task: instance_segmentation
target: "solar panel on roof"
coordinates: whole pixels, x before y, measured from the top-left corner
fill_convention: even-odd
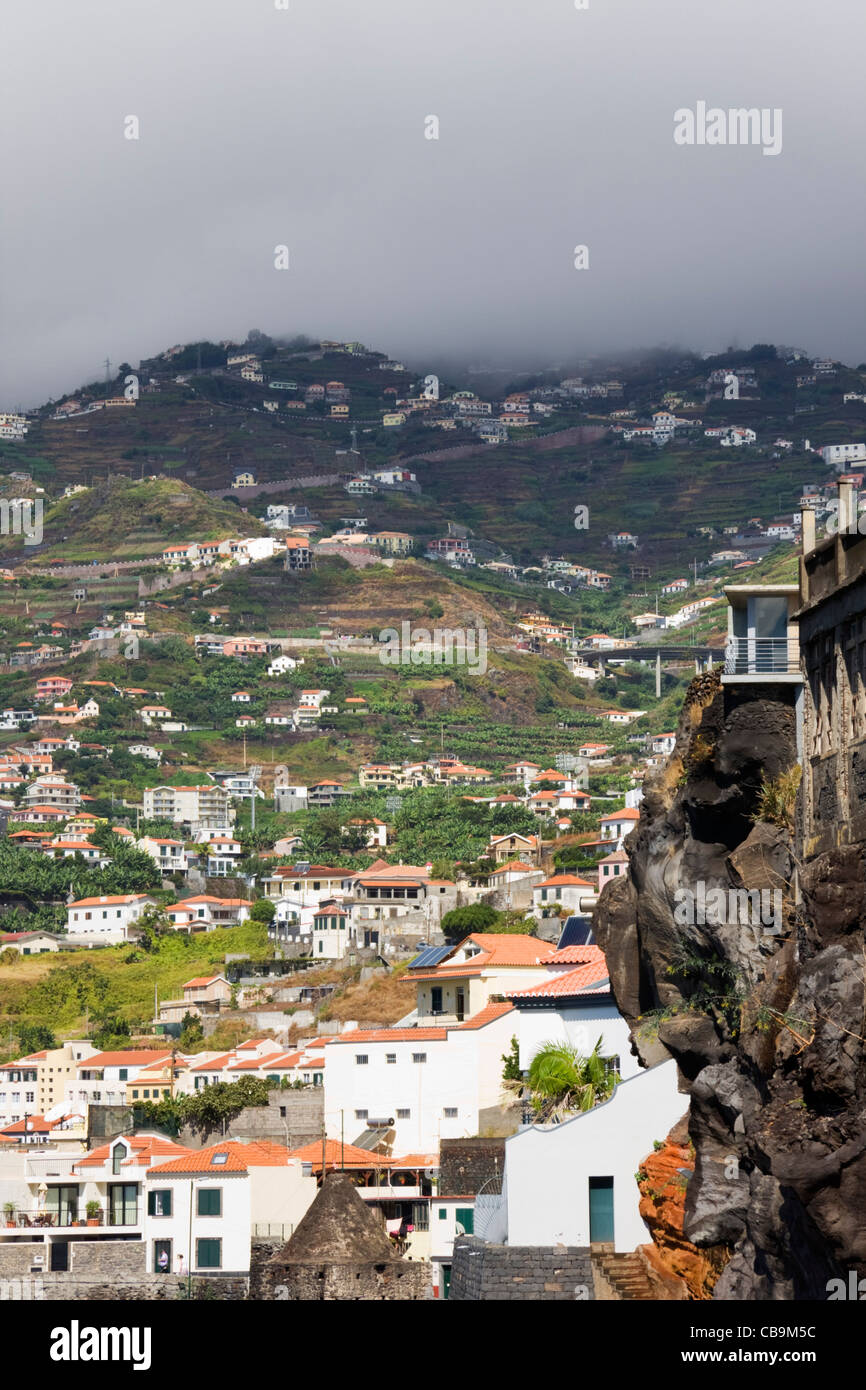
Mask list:
[[[579,915],[568,916],[556,948],[561,949],[568,946],[575,946],[595,944],[590,917]]]
[[[409,965],[408,969],[431,968],[440,962],[453,948],[453,944],[442,946],[425,948]]]

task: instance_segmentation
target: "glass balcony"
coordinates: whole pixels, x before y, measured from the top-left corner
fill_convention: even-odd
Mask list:
[[[798,640],[790,637],[768,638],[730,636],[727,643],[725,657],[725,675],[731,676],[781,673],[786,674],[798,674],[800,670]]]

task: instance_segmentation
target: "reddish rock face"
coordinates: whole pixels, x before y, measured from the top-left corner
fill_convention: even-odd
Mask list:
[[[650,1230],[653,1243],[640,1248],[651,1269],[671,1291],[674,1296],[697,1300],[710,1299],[715,1284],[729,1257],[728,1247],[720,1246],[698,1249],[685,1238],[683,1231],[686,1193],[689,1181],[694,1172],[695,1154],[687,1135],[685,1123],[681,1122],[671,1133],[661,1148],[649,1154],[642,1163],[638,1183],[641,1194],[640,1213]]]

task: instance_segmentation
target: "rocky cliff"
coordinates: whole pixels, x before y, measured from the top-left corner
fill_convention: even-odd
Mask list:
[[[828,1281],[853,1268],[866,1273],[866,1130],[862,1100],[866,1078],[866,879],[862,844],[804,863],[782,808],[769,806],[761,787],[776,787],[797,760],[794,711],[773,688],[753,686],[724,691],[714,673],[695,679],[684,704],[674,754],[646,786],[639,825],[626,842],[631,871],[605,888],[596,911],[596,937],[607,956],[616,1003],[631,1024],[634,1049],[647,1064],[669,1055],[677,1060],[689,1098],[689,1135],[695,1151],[695,1170],[685,1192],[683,1238],[697,1247],[725,1246],[731,1254],[713,1290],[714,1299],[825,1299]],[[761,889],[768,912],[754,911]]]

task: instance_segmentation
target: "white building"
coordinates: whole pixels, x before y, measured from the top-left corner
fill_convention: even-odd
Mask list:
[[[146,894],[126,894],[122,895],[108,895],[82,899],[69,904],[67,911],[67,930],[71,936],[78,938],[89,938],[99,945],[114,945],[130,939],[130,931],[146,907],[155,905],[155,899]]]
[[[509,1245],[586,1247],[595,1242],[611,1242],[617,1251],[630,1251],[649,1240],[649,1232],[639,1213],[639,1192],[634,1175],[657,1139],[662,1141],[687,1110],[688,1099],[677,1090],[677,1063],[667,1060],[618,1084],[611,1099],[586,1113],[557,1125],[528,1127],[507,1140],[502,1195],[475,1200],[475,1233],[492,1241],[506,1241]]]
[[[599,831],[601,840],[617,841],[617,847],[621,848],[623,839],[634,829],[640,817],[640,812],[635,808],[627,808],[601,818]]]
[[[249,1270],[252,1236],[265,1233],[288,1240],[317,1195],[317,1184],[307,1164],[290,1156],[285,1146],[267,1141],[225,1142],[150,1165],[146,1174],[147,1213],[143,1233],[148,1245],[148,1267],[157,1272],[163,1269],[206,1275],[210,1273],[242,1273]]]
[[[587,898],[594,903],[595,891],[593,884],[575,874],[563,872],[546,878],[533,887],[533,910],[536,917],[558,915],[563,911],[569,915],[580,913]]]
[[[836,467],[853,462],[866,462],[866,442],[828,445],[817,450],[825,462]]]
[[[328,1137],[358,1138],[365,1131],[386,1121],[394,1152],[437,1152],[441,1138],[478,1135],[483,1111],[499,1104],[502,1098],[502,1055],[507,1052],[513,1032],[513,1007],[507,1003],[491,1004],[465,1022],[445,1027],[415,1027],[346,1032],[325,1043],[325,1126]]]
[[[158,866],[163,874],[175,872],[187,873],[189,865],[187,852],[182,841],[170,838],[143,836],[137,841],[137,847],[149,855]]]

